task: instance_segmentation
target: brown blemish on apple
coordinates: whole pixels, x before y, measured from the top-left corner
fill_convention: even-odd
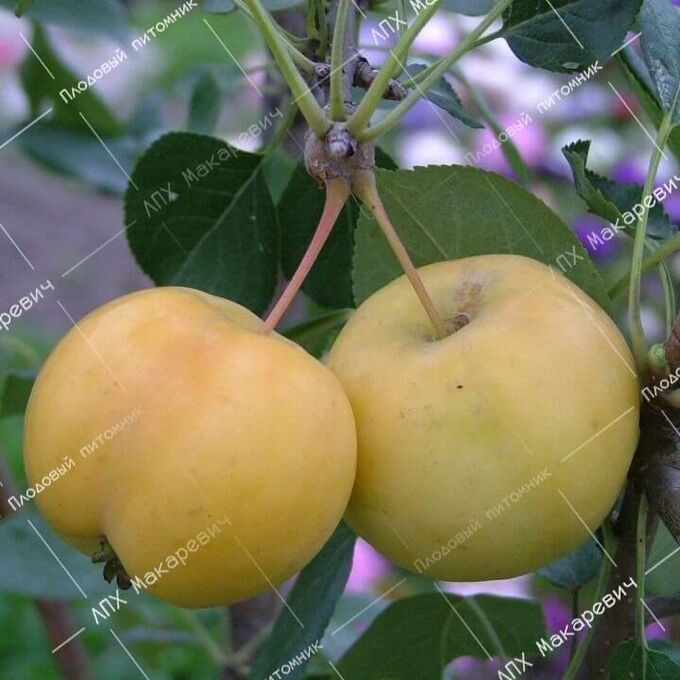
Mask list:
[[[455,312],[453,316],[447,318],[445,321],[449,334],[453,334],[467,325],[475,318],[481,307],[483,284],[479,279],[469,278],[463,280],[462,284],[455,288],[453,294],[453,308]]]

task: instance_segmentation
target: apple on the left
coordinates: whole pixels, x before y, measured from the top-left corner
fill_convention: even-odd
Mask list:
[[[29,484],[35,485],[52,472],[54,479],[34,498],[42,514],[62,537],[91,558],[107,541],[129,576],[160,598],[185,607],[208,607],[244,599],[285,581],[308,563],[325,543],[344,514],[354,481],[356,464],[355,424],[348,399],[334,374],[300,347],[276,334],[262,335],[262,320],[236,303],[188,288],[168,287],[137,292],[109,302],[86,316],[59,342],[39,374],[26,412],[24,458]]]

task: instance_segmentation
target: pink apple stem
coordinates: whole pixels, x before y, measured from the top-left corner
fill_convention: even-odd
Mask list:
[[[436,339],[442,339],[448,335],[446,327],[423,283],[421,278],[406,249],[390,220],[387,214],[378,192],[373,172],[369,170],[362,170],[355,173],[353,188],[354,192],[375,218],[426,312],[434,328]]]
[[[326,198],[324,208],[314,235],[297,269],[276,304],[263,323],[261,333],[266,335],[272,332],[281,319],[299,291],[330,234],[350,194],[351,189],[348,181],[339,178],[330,180],[326,184]]]

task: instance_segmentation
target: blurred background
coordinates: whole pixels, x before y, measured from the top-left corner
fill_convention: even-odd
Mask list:
[[[0,7],[0,306],[3,311],[48,279],[55,285],[40,302],[0,333],[0,369],[36,369],[51,346],[85,313],[116,296],[153,285],[137,266],[125,240],[122,195],[136,158],[164,131],[187,129],[188,113],[206,75],[223,93],[215,134],[242,148],[257,150],[263,139],[242,134],[270,109],[256,90],[275,97],[279,81],[253,27],[240,13],[206,14],[202,4],[136,52],[127,46],[128,59],[91,88],[122,121],[123,131],[108,145],[104,131],[34,115],[41,98],[39,77],[27,85],[26,68],[37,68],[32,48],[48,45],[58,63],[83,77],[115,54],[120,32],[139,35],[174,9],[175,3],[127,2],[119,13],[121,24],[90,27],[86,21],[49,23],[41,33],[34,24]],[[579,139],[592,139],[589,168],[618,182],[643,184],[651,147],[652,126],[615,64],[608,66],[546,110],[538,106],[572,78],[532,69],[519,62],[500,39],[463,58],[453,84],[469,109],[486,121],[486,129],[474,130],[422,100],[381,146],[402,167],[472,163],[519,180],[550,206],[576,231],[610,286],[628,271],[631,243],[620,235],[595,248],[587,235],[600,234],[607,223],[589,214],[573,188],[572,174],[560,148]],[[0,680],[61,678],[45,616],[51,601],[64,602],[74,632],[91,619],[89,611],[35,535],[18,536],[19,527],[0,523]],[[154,679],[219,678],[219,649],[229,632],[225,611],[183,612],[142,595],[119,615],[115,627],[145,673]],[[330,627],[357,617],[323,645],[330,658],[338,657],[389,601],[426,588],[419,578],[394,569],[368,546],[359,540],[349,585]],[[572,598],[540,575],[505,582],[442,585],[447,590],[461,594],[486,592],[541,599],[548,628],[554,632],[572,620]],[[98,680],[138,677],[139,671],[108,632],[89,626],[79,639]],[[439,11],[418,39],[414,50],[425,58],[447,53],[476,20]],[[5,459],[15,486],[27,488],[21,462],[21,417],[11,416],[0,420],[0,457]],[[491,147],[496,134],[490,121],[504,129],[528,116],[532,119],[512,138],[529,172],[518,178],[500,149]],[[645,278],[644,324],[652,340],[664,337],[663,303],[657,278]],[[365,55],[377,66],[391,42],[374,37],[380,16],[370,15],[360,34]],[[495,666],[460,658],[450,670],[458,678],[496,678]],[[678,565],[672,559],[650,575],[652,594],[675,592],[671,577]],[[536,678],[558,677],[570,650],[564,649],[531,670]],[[282,156],[270,178],[274,195],[280,194],[296,161]],[[93,585],[99,576],[83,557],[63,555],[63,560]],[[679,639],[669,620],[650,627],[650,638]],[[680,222],[680,190],[667,198],[663,204],[673,223]],[[660,185],[679,171],[671,154],[661,165]],[[673,548],[667,543],[654,548],[661,557]],[[477,86],[474,94],[464,85],[468,80]],[[673,273],[680,274],[680,260],[675,260]]]

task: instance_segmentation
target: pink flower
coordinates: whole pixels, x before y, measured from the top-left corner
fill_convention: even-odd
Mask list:
[[[358,539],[355,546],[353,563],[346,590],[349,592],[357,593],[369,591],[382,579],[389,569],[388,563],[378,552],[362,539]]]
[[[22,33],[30,40],[30,29],[24,20],[17,19],[12,13],[4,9],[0,9],[0,69],[6,68],[9,69],[17,67],[24,59],[28,50],[27,46],[22,39],[20,34]]]
[[[414,49],[419,52],[443,56],[449,53],[456,43],[456,32],[449,17],[439,15],[435,15],[425,26],[414,42]]]
[[[527,165],[534,166],[544,159],[548,145],[544,131],[540,124],[535,121],[524,126],[520,127],[519,120],[510,115],[505,114],[500,117],[499,123],[506,129],[520,128],[512,137],[512,140]],[[514,174],[507,162],[493,130],[487,127],[476,132],[475,137],[475,158],[479,155],[478,165],[485,169],[511,176]]]

